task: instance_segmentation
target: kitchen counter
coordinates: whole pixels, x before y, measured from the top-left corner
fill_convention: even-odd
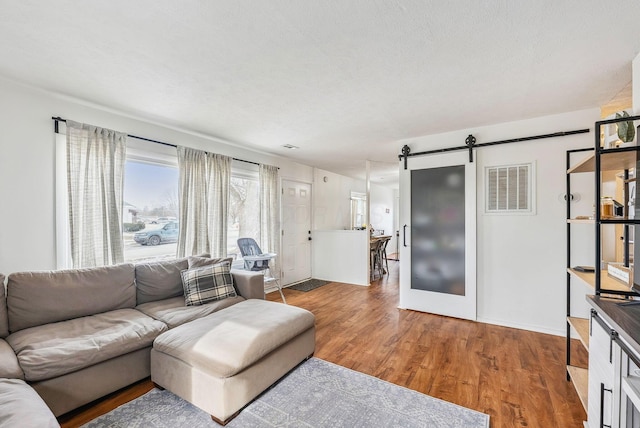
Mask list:
[[[640,301],[635,301],[637,304],[627,305],[623,303],[633,302],[629,300],[615,299],[589,295],[586,301],[597,311],[599,316],[605,320],[619,335],[636,354],[640,356]]]

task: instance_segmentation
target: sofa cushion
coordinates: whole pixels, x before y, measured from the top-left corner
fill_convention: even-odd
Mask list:
[[[169,328],[174,328],[180,325],[208,315],[228,307],[245,300],[243,297],[238,296],[236,297],[230,297],[222,300],[210,302],[199,306],[186,306],[184,297],[176,297],[159,301],[145,303],[136,307],[136,309],[153,318],[163,322],[169,326]]]
[[[9,333],[8,325],[7,304],[6,300],[5,283],[5,276],[2,274],[0,274],[0,338],[6,337]]]
[[[179,326],[160,335],[154,342],[154,350],[167,354],[207,373],[212,373],[222,378],[230,377],[235,375],[299,335],[314,327],[315,317],[311,312],[297,307],[278,303],[255,299],[250,299],[239,303],[216,313]]]
[[[130,352],[150,346],[155,338],[168,328],[165,324],[133,309],[122,309],[109,312],[26,329],[10,335],[7,340],[15,352],[28,381],[39,381],[63,375]]]
[[[16,379],[0,379],[0,426],[5,427],[40,428],[51,428],[60,426],[53,414],[39,395],[28,385],[24,381]]]
[[[11,347],[4,339],[0,339],[0,378],[15,378],[24,379],[24,374],[18,363],[15,353]]]
[[[184,287],[185,305],[190,306],[201,305],[208,302],[222,300],[229,297],[236,297],[237,293],[233,285],[233,278],[230,272],[230,263],[225,262],[218,264],[185,270],[181,272],[183,287]]]
[[[188,268],[188,262],[186,257],[181,259],[157,262],[136,264],[135,271],[137,290],[137,305],[183,295],[183,290],[180,272]]]
[[[9,274],[7,286],[7,298],[9,327],[10,333],[31,327],[119,309],[135,307],[135,288],[134,267],[131,263],[120,265],[94,268],[39,272],[25,272]]]
[[[228,262],[230,266],[233,262],[233,257],[223,258],[212,258],[197,256],[188,256],[188,269],[194,268],[201,267],[218,264],[219,263]]]

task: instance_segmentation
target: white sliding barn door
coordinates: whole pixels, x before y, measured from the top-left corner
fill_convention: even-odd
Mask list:
[[[408,170],[400,162],[400,308],[415,310],[460,318],[476,320],[476,166],[468,161],[468,152],[463,152],[451,153],[408,158]]]

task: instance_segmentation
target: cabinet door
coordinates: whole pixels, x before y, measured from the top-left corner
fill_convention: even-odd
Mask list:
[[[615,361],[620,358],[619,347],[611,339],[610,333],[611,329],[604,329],[595,319],[591,319],[591,336],[589,346],[589,379],[588,402],[588,423],[590,428],[599,428],[605,426],[619,428],[619,408],[616,411],[615,407],[619,407],[619,400],[615,398],[615,394],[619,394],[619,384],[616,380],[616,371],[619,367],[619,362]]]

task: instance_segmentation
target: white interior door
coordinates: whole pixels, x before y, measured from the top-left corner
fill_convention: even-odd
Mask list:
[[[468,162],[468,152],[461,152],[409,158],[407,171],[400,162],[400,307],[472,320],[476,318],[476,164]]]
[[[282,284],[287,285],[311,278],[311,190],[311,184],[287,180],[282,180],[282,207],[283,217],[282,228],[283,232],[282,241]]]

